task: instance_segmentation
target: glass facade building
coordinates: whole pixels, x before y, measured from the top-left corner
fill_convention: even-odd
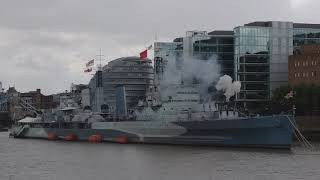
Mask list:
[[[242,82],[241,92],[237,96],[237,101],[245,102],[245,104],[249,102],[254,102],[255,106],[259,102],[264,103],[264,101],[268,101],[272,95],[272,91],[279,87],[288,83],[288,56],[292,55],[295,50],[299,50],[300,47],[305,44],[320,44],[320,25],[310,24],[298,24],[290,22],[281,22],[273,21],[271,22],[255,22],[234,28],[234,36],[235,40],[234,47],[234,65],[235,79]]]
[[[213,68],[212,71],[220,70],[221,76],[226,74],[234,78],[234,31],[213,31],[209,33],[205,31],[187,31],[185,37],[181,38],[177,38],[172,42],[157,42],[154,44],[155,50],[154,54],[155,56],[155,67],[154,65],[156,81],[157,82],[163,81],[161,86],[165,86],[166,82],[173,82],[177,83],[186,82],[192,81],[192,83],[199,83],[199,79],[193,78],[192,80],[188,79],[184,79],[183,72],[180,71],[183,66],[184,60],[199,61],[215,60],[218,64],[219,68]],[[211,92],[215,92],[214,84],[210,85],[207,90],[207,91]],[[207,97],[207,93],[206,90],[203,90],[202,94]]]
[[[169,63],[174,63],[178,71],[181,68],[184,57],[193,57],[200,60],[207,60],[212,58],[216,58],[218,63],[221,67],[221,75],[227,74],[234,78],[234,40],[233,31],[213,31],[209,33],[205,31],[188,31],[185,38],[177,38],[172,42],[157,42],[154,44],[155,50],[154,54],[156,58],[160,58],[163,62],[164,67]]]
[[[231,31],[213,31],[209,33],[208,34],[208,39],[195,41],[193,44],[193,55],[199,59],[202,60],[207,60],[211,58],[216,58],[218,63],[221,67],[221,75],[228,75],[232,77],[234,77],[234,41],[233,32]]]
[[[244,26],[235,28],[235,44],[234,48],[235,64],[236,64],[235,68],[236,80],[241,81],[242,85],[241,91],[237,96],[238,101],[247,100],[261,100],[269,98],[269,77],[270,50],[270,29],[267,27],[248,27]]]
[[[174,67],[175,65],[178,70],[179,68],[180,70],[183,56],[183,42],[182,38],[178,38],[173,41],[175,42],[155,42],[154,45],[154,57],[159,59],[159,62],[161,59],[162,64],[162,68],[165,68],[161,70],[163,72],[168,63],[174,63]],[[158,71],[157,69],[154,70]],[[158,66],[156,67],[161,67],[159,66]]]
[[[320,25],[310,25],[308,26],[304,24],[294,24],[293,35],[293,39],[294,49],[299,49],[302,45],[309,44],[320,44]]]

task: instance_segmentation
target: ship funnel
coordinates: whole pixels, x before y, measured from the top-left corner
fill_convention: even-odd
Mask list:
[[[125,86],[121,85],[120,85],[116,87],[116,115],[119,116],[127,116],[127,110],[126,95]]]

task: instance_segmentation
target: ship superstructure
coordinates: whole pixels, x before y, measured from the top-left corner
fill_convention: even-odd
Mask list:
[[[154,84],[150,84],[146,91],[145,100],[140,100],[134,111],[126,112],[126,88],[122,86],[116,86],[116,113],[110,114],[97,113],[86,111],[79,112],[70,121],[60,120],[47,122],[44,118],[42,121],[26,122],[20,122],[12,131],[12,136],[19,137],[34,138],[75,140],[106,141],[122,143],[149,143],[172,144],[207,145],[230,146],[261,147],[284,148],[290,148],[292,143],[293,121],[292,117],[284,115],[263,117],[250,117],[240,116],[240,113],[234,108],[230,102],[217,103],[209,98],[204,98],[201,94],[201,80],[194,79],[187,75],[185,71],[181,71],[180,77],[168,83],[161,84],[163,79],[156,79]],[[230,90],[222,88],[225,92],[226,97],[230,95]],[[225,79],[224,80],[229,83],[228,88],[232,88],[234,85]]]
[[[16,137],[39,138],[51,139],[80,140],[108,141],[122,143],[127,143],[131,142],[138,143],[184,144],[195,145],[243,146],[248,147],[290,148],[292,141],[292,120],[290,116],[250,117],[239,117],[239,113],[235,110],[218,110],[220,105],[212,102],[200,103],[200,97],[196,86],[191,86],[181,85],[178,87],[171,87],[175,90],[161,104],[144,102],[136,109],[134,118],[127,118],[121,119],[113,117],[106,117],[90,112],[81,112],[70,121],[61,121],[47,122],[43,121],[25,122],[20,122],[18,126],[13,129],[12,134]]]

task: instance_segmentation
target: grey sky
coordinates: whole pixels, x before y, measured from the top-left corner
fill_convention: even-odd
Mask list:
[[[62,91],[69,89],[71,83],[87,83],[91,76],[83,73],[84,63],[88,60],[95,58],[101,47],[105,56],[105,61],[124,56],[137,55],[145,47],[153,42],[156,32],[160,41],[169,41],[176,37],[183,36],[187,30],[214,30],[229,29],[252,21],[267,20],[280,20],[300,22],[320,23],[318,8],[320,5],[320,1],[314,0],[270,0],[266,1],[258,0],[200,0],[194,1],[174,0],[89,0],[0,0],[0,79],[6,87],[15,85],[16,89],[23,92],[40,88],[47,94]]]

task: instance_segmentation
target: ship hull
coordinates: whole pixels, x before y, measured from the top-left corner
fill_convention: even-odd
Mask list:
[[[48,139],[49,134],[54,134],[59,139],[65,139],[71,135],[75,135],[77,140],[88,141],[91,135],[101,135],[102,141],[115,142],[119,142],[119,137],[126,138],[126,143],[141,143],[164,144],[195,145],[229,146],[238,147],[255,147],[278,148],[290,148],[292,143],[293,123],[292,119],[287,116],[274,116],[272,117],[250,118],[246,119],[201,121],[191,121],[163,122],[150,121],[120,122],[104,122],[94,123],[91,128],[87,129],[45,128],[38,128],[30,127],[17,137],[26,138],[39,138]]]

